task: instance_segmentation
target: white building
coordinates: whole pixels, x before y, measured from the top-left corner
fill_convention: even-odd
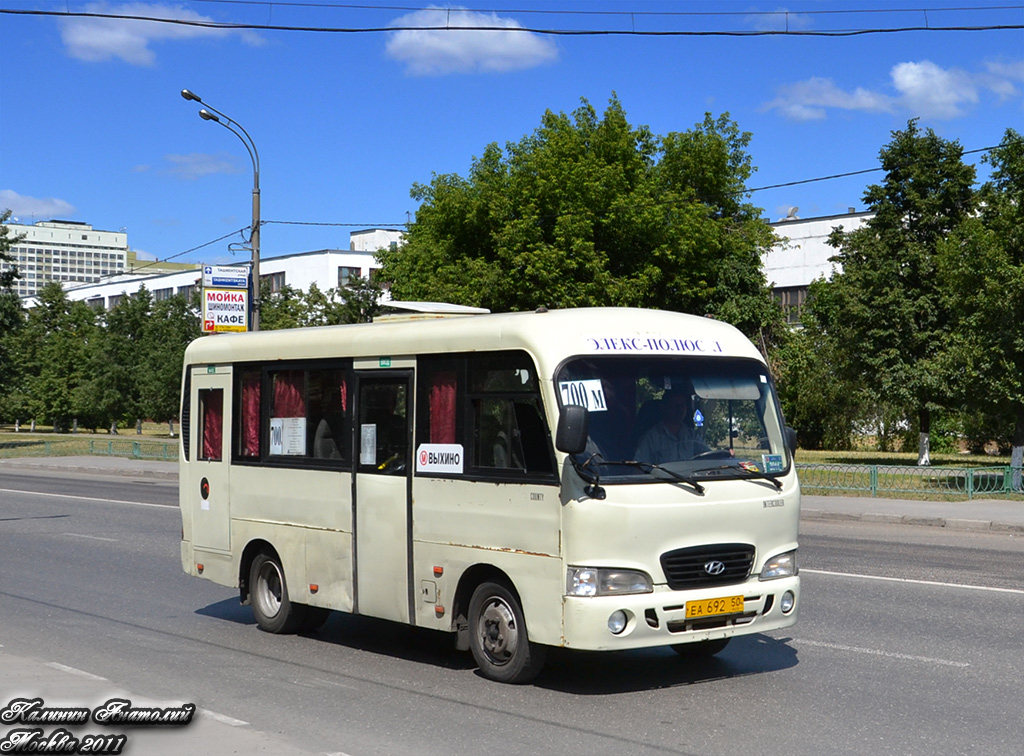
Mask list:
[[[48,221],[29,226],[9,225],[13,234],[32,232],[32,236],[13,247],[23,278],[15,283],[28,308],[35,305],[34,294],[48,280],[62,280],[71,299],[85,301],[97,309],[110,309],[124,296],[133,294],[144,284],[157,301],[179,293],[188,296],[202,285],[200,267],[148,276],[142,260],[137,274],[125,267],[128,256],[126,233],[96,232],[88,224],[63,221]],[[797,323],[811,281],[830,277],[839,267],[829,260],[837,252],[826,243],[834,227],[842,226],[847,232],[861,227],[873,214],[854,211],[850,213],[805,219],[792,216],[770,224],[783,240],[762,258],[767,282],[782,305],[790,322]],[[329,249],[264,258],[260,262],[261,280],[269,281],[274,292],[287,285],[306,292],[314,282],[322,291],[346,286],[353,277],[372,278],[379,266],[373,257],[378,250],[399,247],[405,238],[398,229],[368,229],[350,232],[350,250]],[[236,264],[248,266],[248,259]]]
[[[354,277],[370,278],[379,267],[374,258],[374,252],[326,249],[317,251],[262,258],[260,262],[261,280],[270,282],[272,291],[279,291],[286,285],[306,292],[314,282],[323,291],[344,286]],[[66,288],[68,298],[74,301],[85,301],[95,309],[109,309],[116,305],[124,295],[133,295],[144,285],[157,301],[179,294],[189,296],[201,287],[202,271],[196,268],[177,272],[154,275],[130,274],[101,282]],[[36,304],[35,297],[25,297],[23,302],[28,309]],[[246,260],[238,264],[246,267],[250,262]]]
[[[24,236],[12,246],[11,252],[16,266],[22,276],[14,282],[14,291],[21,297],[34,296],[43,285],[51,281],[61,282],[66,288],[76,284],[97,282],[107,277],[124,274],[128,256],[127,233],[97,230],[88,224],[74,221],[50,220],[28,225],[13,223],[6,224],[9,239]],[[10,263],[0,262],[0,272],[10,268]]]
[[[873,213],[855,212],[851,209],[849,213],[837,215],[803,219],[794,215],[770,224],[782,241],[763,257],[763,266],[767,281],[786,313],[788,322],[797,323],[811,282],[819,278],[829,279],[833,273],[841,270],[840,266],[829,260],[838,251],[828,245],[828,238],[834,228],[841,226],[845,232],[856,230],[873,217]]]
[[[395,249],[403,243],[404,235],[402,231],[395,229],[382,229],[378,228],[350,232],[350,251],[376,252],[381,249]]]

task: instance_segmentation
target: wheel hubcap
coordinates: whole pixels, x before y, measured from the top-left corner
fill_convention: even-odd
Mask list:
[[[282,577],[276,565],[268,562],[262,565],[260,570],[256,588],[256,598],[264,614],[269,617],[275,617],[280,610],[282,602]]]
[[[478,629],[482,643],[482,647],[495,664],[505,664],[514,655],[518,641],[518,631],[515,616],[510,607],[503,601],[499,599],[491,599],[481,614]]]

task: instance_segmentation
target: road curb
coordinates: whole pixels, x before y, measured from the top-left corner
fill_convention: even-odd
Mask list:
[[[864,522],[947,528],[953,530],[990,531],[1005,533],[1024,533],[1024,525],[994,521],[953,518],[909,516],[904,515],[880,513],[863,513],[859,514],[810,509],[801,509],[801,519],[824,521]]]
[[[16,460],[0,460],[0,471],[7,470],[25,473],[48,473],[57,470],[67,473],[117,477],[146,478],[169,481],[177,481],[179,476],[177,470],[169,471],[148,469],[143,467],[132,467],[130,463],[126,466],[106,466],[82,464],[63,464],[58,467],[43,461],[35,462],[20,458]]]

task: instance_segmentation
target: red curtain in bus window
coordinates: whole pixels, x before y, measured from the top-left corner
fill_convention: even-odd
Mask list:
[[[304,371],[282,371],[275,374],[274,389],[274,402],[272,412],[272,417],[290,417],[297,418],[306,416],[304,396]]]
[[[200,391],[200,398],[202,410],[202,459],[217,461],[222,458],[222,445],[223,433],[222,429],[223,415],[223,389],[210,389]]]
[[[430,424],[430,443],[455,443],[456,439],[455,427],[456,423],[456,375],[454,371],[444,371],[433,374],[431,382],[429,400]]]
[[[260,457],[260,451],[260,375],[258,371],[244,373],[241,382],[241,457]]]

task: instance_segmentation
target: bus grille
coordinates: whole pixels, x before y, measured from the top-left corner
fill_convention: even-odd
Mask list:
[[[721,586],[745,581],[750,573],[754,555],[754,546],[747,544],[715,544],[681,549],[665,553],[661,557],[661,564],[670,588],[676,590]],[[705,566],[717,561],[724,565],[724,570],[717,574],[710,574]]]

